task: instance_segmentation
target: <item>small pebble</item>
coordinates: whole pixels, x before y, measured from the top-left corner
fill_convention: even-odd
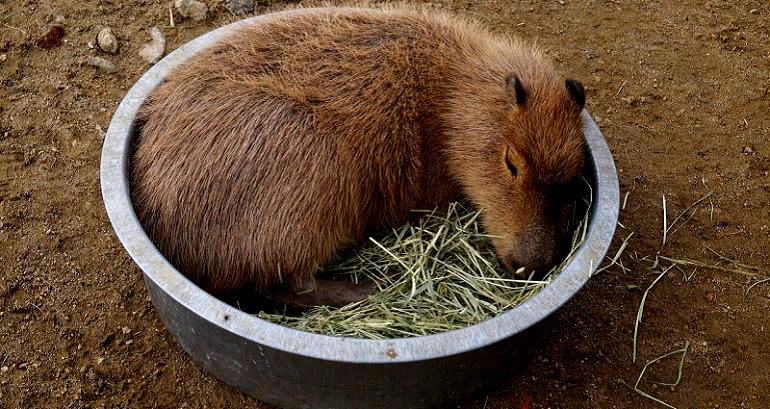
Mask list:
[[[9,367],[7,366],[3,366],[1,367],[0,368],[0,373],[5,373],[9,371]]]
[[[181,15],[186,18],[189,18],[195,21],[201,21],[206,19],[208,8],[206,4],[196,0],[175,0],[175,6]]]
[[[106,133],[100,125],[96,124],[95,127],[98,137],[103,140],[106,136]]]
[[[104,52],[112,54],[116,54],[119,48],[119,44],[117,39],[110,28],[104,28],[97,34],[96,43],[100,50]]]
[[[131,331],[129,327],[122,327],[121,332],[124,334],[129,334]]]
[[[165,50],[166,41],[164,36],[160,29],[156,27],[152,27],[150,30],[150,34],[152,38],[152,41],[143,47],[140,52],[140,56],[146,61],[151,64],[158,62],[164,54]]]
[[[0,62],[5,62],[7,59],[7,55],[5,54],[0,54]]]
[[[751,13],[749,14],[756,15],[760,14],[758,9],[752,9],[749,12]]]
[[[224,0],[224,7],[232,14],[236,16],[244,16],[253,13],[255,6],[253,0]]]
[[[118,71],[117,66],[113,63],[103,58],[97,57],[89,57],[86,62],[90,65],[95,67],[107,73],[114,73]]]

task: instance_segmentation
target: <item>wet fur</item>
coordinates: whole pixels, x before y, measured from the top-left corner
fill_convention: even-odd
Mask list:
[[[263,294],[281,286],[297,290],[312,287],[316,270],[370,234],[405,223],[411,209],[430,209],[464,197],[483,210],[483,223],[492,235],[501,260],[516,259],[516,254],[539,252],[557,237],[546,232],[557,228],[560,211],[549,213],[554,189],[575,179],[583,161],[580,109],[542,52],[519,41],[494,36],[475,25],[452,16],[402,7],[382,9],[339,10],[281,19],[243,29],[191,59],[154,92],[139,114],[143,125],[132,162],[132,195],[137,213],[151,238],[174,265],[206,290],[219,295],[247,285]],[[518,105],[504,82],[514,72],[526,93],[526,104]],[[512,147],[520,164],[520,176],[511,179],[505,164],[504,146]],[[524,241],[544,242],[527,250]],[[539,232],[542,240],[522,240]]]

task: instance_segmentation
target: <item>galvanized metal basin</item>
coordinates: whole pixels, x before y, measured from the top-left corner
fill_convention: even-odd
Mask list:
[[[263,22],[277,14],[310,13],[320,9],[305,9],[265,15],[239,21],[206,34],[180,47],[149,69],[129,91],[113,116],[103,147],[100,172],[102,193],[107,213],[119,240],[142,271],[152,300],[163,322],[181,347],[196,361],[221,380],[258,399],[286,408],[340,409],[349,408],[428,408],[446,405],[467,397],[493,382],[536,343],[544,320],[578,292],[603,260],[615,230],[619,207],[619,187],[613,159],[598,127],[587,112],[583,112],[585,135],[589,145],[594,198],[588,235],[573,260],[553,282],[519,307],[475,326],[435,335],[405,339],[367,340],[316,335],[270,323],[238,310],[203,291],[178,272],[159,252],[145,233],[134,212],[130,198],[128,172],[130,144],[136,130],[135,117],[139,108],[153,89],[163,82],[168,73],[204,48],[225,36],[233,28]]]

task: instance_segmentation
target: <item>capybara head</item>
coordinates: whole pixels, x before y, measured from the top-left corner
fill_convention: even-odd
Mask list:
[[[565,255],[569,241],[568,226],[580,186],[579,182],[585,156],[585,145],[581,115],[585,102],[584,88],[578,81],[558,79],[554,75],[521,77],[511,73],[499,80],[499,97],[493,101],[497,108],[486,120],[491,120],[495,126],[476,124],[476,132],[464,133],[466,153],[462,164],[456,161],[468,197],[482,210],[482,222],[490,235],[499,259],[513,273],[524,267],[527,274],[531,272],[545,273]]]
[[[545,272],[563,256],[568,239],[568,225],[578,189],[579,174],[584,163],[584,139],[580,114],[586,100],[582,84],[573,80],[564,81],[560,90],[556,87],[528,89],[516,75],[509,75],[505,82],[506,95],[512,103],[507,115],[507,126],[503,130],[498,148],[491,152],[490,162],[497,164],[491,175],[500,181],[491,189],[498,190],[496,206],[486,209],[486,225],[494,237],[493,242],[500,259],[511,271],[525,266],[527,271]]]

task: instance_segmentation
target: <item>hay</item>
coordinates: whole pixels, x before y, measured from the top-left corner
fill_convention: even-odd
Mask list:
[[[689,350],[689,341],[686,341],[684,347],[678,350],[667,353],[646,363],[640,373],[634,386],[632,387],[623,381],[620,381],[640,395],[646,398],[656,402],[666,407],[673,409],[677,409],[677,408],[654,396],[640,389],[639,386],[643,378],[648,367],[664,359],[677,354],[681,354],[678,366],[677,377],[672,383],[658,382],[653,382],[658,385],[674,387],[678,385],[682,378],[685,358]]]
[[[338,308],[325,306],[312,308],[297,316],[262,311],[257,314],[260,318],[293,328],[327,335],[379,339],[421,336],[462,328],[479,323],[523,303],[551,282],[571,259],[586,235],[588,214],[581,218],[573,217],[573,223],[577,223],[572,240],[572,250],[566,259],[540,279],[515,279],[499,264],[489,240],[479,224],[479,213],[454,202],[449,208],[448,213],[426,212],[416,225],[407,224],[380,240],[370,239],[371,243],[321,273],[334,279],[357,282],[376,281],[380,291],[372,295],[366,300]]]

